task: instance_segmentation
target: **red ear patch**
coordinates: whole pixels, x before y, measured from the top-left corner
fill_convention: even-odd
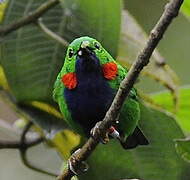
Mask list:
[[[68,73],[64,75],[63,74],[61,81],[62,79],[62,81],[66,88],[67,87],[69,89],[74,89],[76,87],[77,83],[76,73]]]
[[[117,64],[114,63],[114,62],[110,62],[105,64],[103,66],[102,64],[102,69],[104,77],[109,80],[111,80],[115,79],[116,76],[118,71]]]

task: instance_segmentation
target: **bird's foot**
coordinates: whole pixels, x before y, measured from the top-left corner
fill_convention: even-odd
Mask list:
[[[102,121],[98,122],[97,122],[94,128],[93,127],[90,133],[92,137],[96,139],[99,138],[100,132],[100,127],[99,129],[101,122]],[[108,137],[109,132],[105,132],[107,133],[102,137],[100,137],[100,140],[102,144],[107,144],[109,141],[109,135]]]
[[[77,157],[80,151],[80,149],[77,150],[73,153],[68,161],[68,166],[71,171],[76,175],[82,174],[83,173],[87,171],[89,167],[87,163],[84,161],[81,162],[77,167],[78,168],[74,168],[76,167],[76,163],[78,163],[78,159]]]

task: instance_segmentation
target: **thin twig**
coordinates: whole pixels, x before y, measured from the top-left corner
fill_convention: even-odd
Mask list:
[[[41,173],[55,177],[57,176],[57,174],[49,172],[49,171],[43,169],[38,167],[35,165],[34,165],[28,160],[27,155],[27,151],[29,147],[27,146],[26,145],[26,136],[33,124],[32,122],[29,122],[25,127],[21,135],[20,141],[21,147],[22,148],[19,148],[21,159],[24,165],[32,170],[36,171],[40,173]],[[43,139],[44,141],[44,138]]]
[[[183,0],[172,0],[171,2],[167,4],[165,10],[157,23],[151,32],[147,42],[144,49],[140,52],[136,60],[133,64],[124,80],[121,83],[118,91],[110,108],[106,114],[106,115],[100,126],[99,130],[100,130],[98,135],[96,139],[89,138],[89,139],[86,143],[81,149],[79,153],[75,156],[76,160],[76,162],[73,168],[77,170],[79,166],[80,167],[81,162],[86,160],[91,154],[98,144],[99,143],[99,139],[102,135],[106,133],[107,129],[113,124],[124,102],[141,71],[149,62],[150,57],[169,25],[172,21],[178,14],[180,7],[183,2]],[[57,179],[61,180],[70,180],[73,175],[74,177],[74,173],[68,169]]]
[[[23,130],[20,138],[20,142],[21,144],[25,144],[26,140],[26,135],[32,126],[33,124],[33,122],[29,121],[26,125]]]
[[[66,46],[66,48],[69,44],[66,40],[61,37],[46,27],[44,23],[43,25],[42,18],[39,18],[36,23],[40,29],[52,39],[58,42],[64,46]]]
[[[43,142],[44,140],[44,138],[43,137],[39,137],[33,140],[27,140],[26,137],[27,134],[33,124],[32,122],[29,122],[24,128],[19,141],[0,141],[0,149],[18,149],[20,152],[21,159],[24,165],[33,170],[41,173],[55,177],[58,175],[50,172],[35,166],[36,165],[31,164],[31,163],[27,158],[27,151],[29,148],[39,144]]]
[[[17,141],[18,140],[12,141],[10,141],[0,140],[0,149],[16,149],[29,148],[39,144],[40,143],[44,141],[44,138],[43,137],[39,137],[35,139],[31,140],[26,140],[25,136],[28,130],[31,127],[32,123],[30,123],[32,122],[28,123],[24,129],[22,134],[21,136],[21,140]]]
[[[44,138],[43,137],[39,137],[33,140],[27,140],[26,138],[26,134],[32,125],[32,122],[29,122],[24,129],[21,135],[21,139],[18,141],[10,141],[0,140],[0,149],[26,149],[34,146],[39,144],[40,143],[44,141]]]
[[[20,153],[21,159],[24,165],[32,170],[36,171],[40,173],[55,177],[57,177],[57,174],[53,173],[38,167],[35,166],[37,165],[34,165],[28,160],[27,155],[27,149],[20,151]]]
[[[52,8],[59,3],[59,0],[48,0],[48,1],[44,3],[40,6],[37,9],[26,16],[21,18],[15,22],[4,27],[0,28],[0,36],[4,36],[18,29],[19,29],[19,28],[34,22],[45,13],[50,9]]]
[[[0,149],[19,149],[21,147],[20,142],[21,141],[10,141],[0,140]]]

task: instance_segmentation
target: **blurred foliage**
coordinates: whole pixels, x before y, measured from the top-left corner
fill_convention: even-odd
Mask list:
[[[139,147],[135,149],[127,151],[121,148],[119,142],[112,140],[106,145],[99,145],[92,155],[88,161],[90,168],[88,172],[79,178],[85,180],[89,179],[96,180],[108,179],[131,178],[136,178],[150,180],[179,180],[179,179],[183,180],[188,179],[189,175],[189,170],[184,171],[185,168],[190,168],[190,165],[186,164],[177,154],[175,150],[175,144],[173,139],[180,138],[184,137],[183,133],[174,119],[166,114],[145,106],[141,103],[141,116],[140,125],[143,130],[150,141],[150,145],[146,147]]]
[[[18,30],[5,37],[2,49],[2,56],[1,63],[3,67],[13,94],[19,102],[35,100],[52,103],[52,90],[55,79],[64,61],[66,47],[64,47],[57,42],[53,41],[47,37],[44,33],[40,31],[38,27],[33,25],[29,25]],[[63,33],[65,39],[69,42],[79,36],[88,35],[96,38],[114,55],[116,54],[120,28],[120,1],[111,0],[105,0],[98,3],[94,0],[89,3],[89,1],[75,1],[65,0],[63,3],[63,8],[59,5],[49,11],[43,16],[43,20],[47,27],[61,36]],[[40,0],[34,3],[31,1],[19,0],[21,1],[11,0],[5,14],[4,25],[8,24],[31,11],[40,5],[45,0]],[[84,9],[84,8],[88,2],[89,7]],[[92,25],[96,27],[92,32]],[[96,9],[99,13],[97,13],[92,9]],[[108,7],[107,4],[111,4]]]
[[[184,131],[186,133],[190,133],[190,125],[189,121],[190,115],[190,88],[189,86],[182,88],[180,88],[179,93],[179,100],[180,98],[178,110],[175,115],[179,124]],[[173,108],[172,97],[170,93],[165,91],[166,92],[162,92],[154,94],[151,96],[154,100],[156,103],[160,104],[163,108],[169,110],[167,111],[173,112]]]
[[[178,78],[174,71],[167,65],[164,58],[157,49],[152,56],[150,65],[144,69],[141,76],[147,76],[155,80],[160,84],[169,89],[171,93],[167,92],[151,95],[151,98],[165,109],[171,112],[170,115],[164,111],[157,110],[141,104],[141,118],[140,125],[146,135],[150,141],[150,145],[146,147],[139,147],[136,149],[128,151],[123,150],[117,142],[113,140],[107,145],[99,145],[88,161],[90,168],[88,172],[78,179],[102,179],[135,178],[150,180],[188,180],[190,175],[189,170],[190,166],[182,159],[189,160],[189,142],[184,136],[183,131],[188,134],[190,130],[190,124],[187,119],[190,117],[189,110],[190,89],[186,88],[180,89],[180,94],[178,98]],[[8,98],[0,97],[11,105],[20,117],[34,122],[42,134],[48,138],[47,144],[51,147],[53,147],[59,152],[61,157],[66,160],[77,146],[81,144],[81,138],[67,127],[58,108],[52,100],[52,94],[53,84],[57,74],[63,64],[66,48],[54,41],[43,32],[35,25],[31,24],[20,29],[10,34],[2,39],[1,47],[0,68],[0,84],[5,91],[9,90]],[[135,60],[137,54],[143,47],[147,39],[147,24],[143,23],[138,16],[138,10],[132,7],[128,1],[124,0],[124,7],[121,0],[61,0],[61,3],[43,15],[42,19],[45,25],[51,30],[69,42],[77,37],[85,35],[91,36],[99,40],[108,51],[126,67],[130,67],[131,63]],[[3,20],[3,25],[7,25],[32,11],[45,1],[21,0],[10,0],[4,15],[0,13],[0,20]],[[173,98],[176,102],[180,99],[179,110],[174,117],[174,111]],[[190,10],[188,6],[189,1],[186,1],[181,11],[187,15]],[[153,10],[147,7],[146,9],[139,6],[140,10],[146,11]],[[158,7],[154,17],[158,18]],[[5,3],[0,8],[5,8]],[[143,1],[138,3],[149,3]],[[178,154],[176,152],[175,146],[176,146]]]
[[[1,2],[0,5],[0,23],[3,19],[4,13],[4,10],[7,6],[8,2],[4,1],[5,2]]]
[[[185,16],[189,18],[190,18],[190,1],[189,0],[185,0],[181,8],[181,12],[184,13]]]
[[[141,50],[142,50],[145,45],[146,40],[148,39],[146,34],[142,28],[134,18],[127,10],[123,10],[122,15],[122,25],[120,42],[119,47],[118,59],[123,65],[128,67],[129,68],[132,63],[136,58],[137,54]],[[172,91],[174,96],[177,96],[178,78],[177,76],[166,63],[164,57],[157,51],[159,50],[155,50],[153,53],[152,57],[151,57],[149,65],[143,69],[142,74],[151,78],[157,81],[167,88],[171,91]]]
[[[0,86],[2,86],[5,90],[9,90],[10,89],[5,75],[4,72],[3,68],[0,66]]]
[[[181,156],[183,159],[189,163],[190,163],[190,139],[188,138],[184,139],[179,139],[175,140],[176,142],[176,147],[177,151]]]
[[[171,25],[167,30],[163,38],[159,44],[157,48],[164,58],[166,63],[169,64],[172,69],[177,73],[180,80],[180,85],[190,84],[190,80],[188,75],[189,73],[189,65],[187,65],[189,61],[189,46],[190,38],[189,34],[190,30],[190,24],[188,19],[181,13],[179,13],[178,17],[173,21]],[[147,33],[149,33],[159,18],[165,6],[168,1],[164,0],[155,1],[153,0],[125,0],[124,3],[125,8],[131,13],[143,30]],[[139,83],[138,87],[140,86],[146,92],[159,91],[163,90],[158,83],[155,83],[146,78],[140,78],[143,80]],[[185,0],[184,3],[185,3],[190,0]]]
[[[74,148],[80,144],[80,137],[79,135],[75,133],[70,130],[64,130],[61,132],[56,134],[52,139],[53,140],[51,140],[47,142],[49,146],[54,147],[55,147],[58,152],[59,152],[62,158],[66,160],[70,157],[71,153],[71,152]],[[65,165],[65,162],[64,163]]]

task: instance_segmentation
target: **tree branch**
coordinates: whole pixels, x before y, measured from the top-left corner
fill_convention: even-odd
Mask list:
[[[29,130],[31,127],[33,123],[31,122],[29,122],[25,127],[21,135],[21,137],[19,141],[10,141],[0,140],[0,149],[17,149],[21,150],[23,149],[27,149],[34,146],[39,144],[40,143],[44,141],[44,138],[43,137],[39,137],[33,140],[26,140],[26,135]]]
[[[56,177],[56,174],[45,170],[35,166],[36,165],[31,164],[29,160],[27,158],[27,151],[29,147],[27,146],[26,145],[26,135],[32,126],[34,124],[31,122],[29,122],[25,127],[20,138],[21,148],[19,148],[21,159],[24,165],[29,168],[40,173],[46,174],[51,176]]]
[[[27,157],[27,151],[29,148],[39,144],[43,142],[44,140],[44,138],[43,137],[39,137],[33,140],[30,140],[30,141],[26,139],[26,136],[28,132],[33,124],[32,122],[29,122],[24,128],[20,138],[20,141],[0,141],[0,149],[18,149],[20,152],[20,156],[22,161],[25,166],[31,169],[40,173],[46,174],[51,176],[55,177],[58,175],[55,173],[53,173],[35,166],[36,165],[31,164]]]
[[[53,173],[38,167],[35,165],[34,165],[28,160],[27,155],[27,150],[29,149],[25,149],[21,151],[20,152],[20,156],[22,161],[25,166],[34,171],[36,171],[40,173],[48,175],[54,177],[58,176],[57,175],[56,173]]]
[[[45,13],[50,9],[52,8],[59,3],[59,0],[48,0],[48,1],[44,3],[40,6],[34,11],[32,12],[27,16],[21,18],[15,22],[4,27],[0,28],[0,36],[4,36],[18,29],[19,29],[19,28],[34,22]]]
[[[76,162],[74,165],[74,169],[78,169],[78,167],[80,167],[81,162],[86,160],[91,154],[98,144],[99,143],[99,139],[102,135],[106,133],[107,129],[112,125],[117,117],[122,106],[131,89],[135,82],[141,71],[149,62],[150,57],[152,53],[163,36],[163,35],[171,22],[178,14],[180,7],[183,2],[183,0],[173,0],[167,4],[163,13],[158,22],[155,26],[151,32],[147,42],[144,48],[139,54],[136,60],[133,64],[124,80],[121,83],[118,91],[114,99],[112,104],[100,126],[99,130],[100,130],[99,136],[98,135],[96,139],[89,138],[85,145],[81,148],[80,152],[75,156],[76,160]],[[73,175],[74,177],[74,173],[67,169],[62,175],[57,178],[60,180],[70,180]]]

